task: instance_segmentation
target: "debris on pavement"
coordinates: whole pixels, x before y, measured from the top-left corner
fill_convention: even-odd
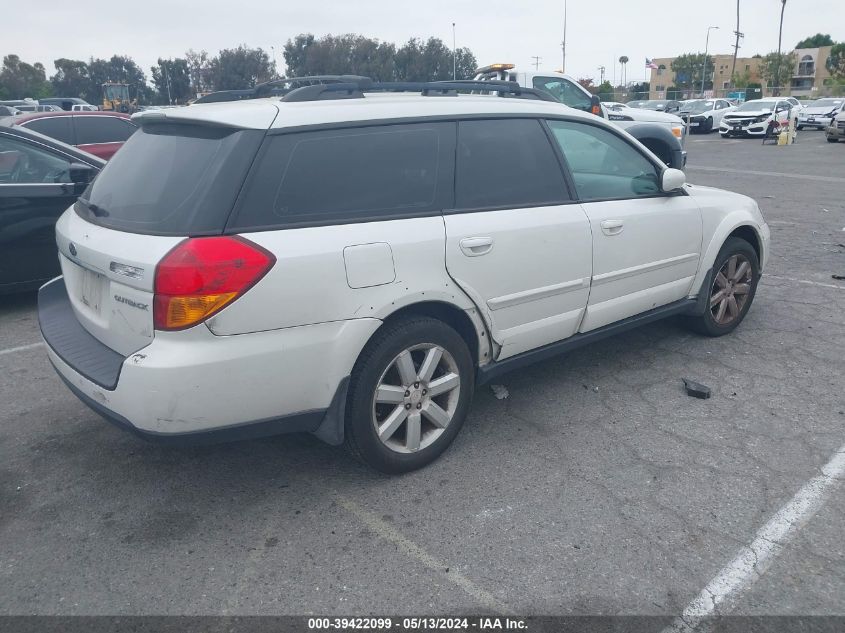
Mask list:
[[[496,398],[500,400],[507,399],[509,396],[509,392],[507,388],[503,385],[493,384],[491,388]]]
[[[686,392],[689,396],[701,399],[708,399],[711,395],[711,389],[704,385],[686,378],[682,378]]]
[[[841,275],[833,274],[832,277],[833,279],[838,280],[845,280],[845,275]]]

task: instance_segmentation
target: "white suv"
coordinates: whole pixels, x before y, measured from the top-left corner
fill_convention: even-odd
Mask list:
[[[474,389],[505,372],[614,333],[670,315],[686,315],[697,329],[714,337],[734,330],[750,308],[768,251],[769,231],[755,202],[742,195],[684,184],[684,173],[667,167],[628,134],[596,117],[537,99],[447,94],[441,87],[412,94],[386,94],[340,84],[306,86],[284,96],[145,113],[134,117],[140,128],[56,226],[63,275],[39,290],[39,319],[51,362],[72,391],[98,413],[138,435],[164,441],[210,441],[306,430],[332,444],[345,444],[372,467],[396,474],[429,464],[452,442],[468,414]]]

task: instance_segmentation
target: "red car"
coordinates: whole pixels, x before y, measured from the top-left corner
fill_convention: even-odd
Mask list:
[[[137,128],[130,120],[129,115],[120,113],[100,111],[74,112],[60,111],[23,114],[8,121],[7,125],[24,127],[68,144],[106,160],[110,159]]]

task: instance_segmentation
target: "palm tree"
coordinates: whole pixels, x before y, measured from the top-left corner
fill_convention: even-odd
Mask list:
[[[628,57],[623,55],[618,59],[621,65],[622,77],[622,82],[623,88],[627,85],[626,78],[626,65],[630,59]]]
[[[780,83],[780,69],[782,45],[782,32],[783,22],[786,0],[781,0],[782,6],[780,18],[779,33],[778,54],[775,71],[774,78],[775,83]],[[777,86],[774,91],[778,96],[780,93],[779,86]]]

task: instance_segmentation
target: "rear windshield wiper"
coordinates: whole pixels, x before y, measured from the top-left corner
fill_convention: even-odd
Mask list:
[[[87,209],[91,214],[97,217],[106,217],[110,215],[108,211],[92,203],[81,198],[76,201]]]

